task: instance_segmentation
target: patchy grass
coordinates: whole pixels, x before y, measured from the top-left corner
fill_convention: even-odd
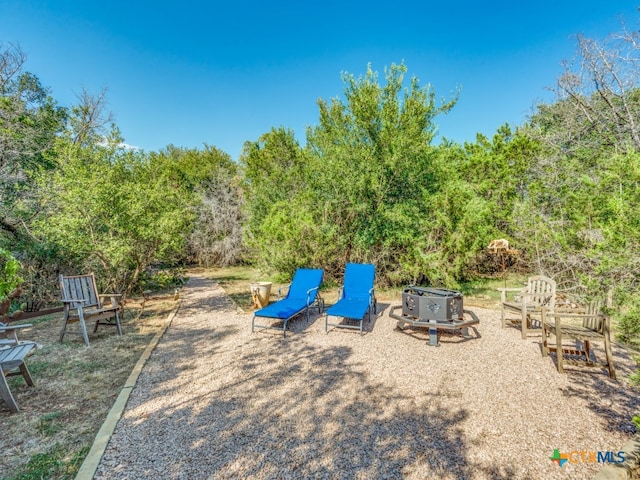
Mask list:
[[[255,267],[247,266],[234,266],[216,269],[200,269],[196,271],[217,282],[242,310],[247,311],[253,310],[252,298],[250,291],[250,284],[263,281],[272,283],[270,300],[274,303],[278,298],[278,289],[283,287],[282,294],[285,295],[287,283],[279,281],[278,274],[265,274]],[[319,291],[327,306],[337,302],[339,285],[328,285],[324,284]],[[402,291],[401,287],[376,290],[376,294],[378,301],[388,302],[394,299],[399,299]]]
[[[256,282],[272,282],[271,293],[271,301],[277,300],[277,289],[288,284],[278,281],[278,275],[265,273],[254,267],[253,266],[237,266],[213,269],[198,269],[197,272],[218,283],[235,303],[243,310],[248,311],[253,310],[253,304],[249,285]]]
[[[59,417],[62,417],[62,412],[56,411],[41,416],[38,425],[38,433],[44,437],[49,437],[54,435],[61,431],[63,427],[62,419]]]
[[[251,266],[235,266],[217,269],[199,269],[198,272],[219,283],[222,287],[242,310],[253,310],[249,284],[260,281],[268,281],[273,283],[271,290],[271,301],[275,301],[277,297],[277,289],[287,284],[277,281],[278,276],[274,274],[266,274]],[[473,305],[490,308],[499,308],[500,302],[500,294],[496,288],[503,287],[517,287],[526,285],[527,277],[522,275],[508,274],[507,278],[498,278],[484,279],[463,284],[460,289],[465,296],[465,305]],[[400,301],[404,286],[389,288],[376,288],[376,295],[379,301],[391,303]],[[325,285],[321,286],[321,294],[327,304],[333,304],[337,298],[339,285]]]
[[[119,337],[113,328],[101,326],[95,334],[90,333],[91,347],[87,348],[79,335],[66,335],[63,344],[58,341],[62,318],[62,313],[27,321],[34,326],[19,332],[20,339],[36,341],[42,347],[26,360],[36,386],[29,388],[21,376],[8,378],[11,390],[21,410],[18,414],[11,414],[5,404],[0,401],[0,420],[2,434],[0,438],[0,479],[70,479],[74,477],[90,448],[97,433],[130,373],[149,342],[163,327],[170,312],[177,305],[172,296],[146,299],[143,310],[140,303],[129,301],[123,321],[123,336]],[[77,329],[78,323],[70,325],[69,329]]]
[[[509,287],[507,288],[518,288],[526,286],[528,277],[525,275],[509,274],[505,277],[501,278],[487,278],[465,283],[460,288],[465,298],[465,306],[476,306],[495,309],[500,308],[500,293],[497,288]]]
[[[249,285],[254,282],[263,281],[272,282],[271,295],[271,301],[277,300],[277,289],[288,284],[277,281],[278,275],[265,273],[256,268],[249,266],[234,266],[217,269],[199,269],[198,272],[219,283],[226,292],[240,308],[246,311],[253,310],[252,300]],[[492,308],[500,308],[500,294],[496,288],[507,286],[512,287],[526,286],[527,276],[509,274],[507,278],[491,278],[463,284],[460,289],[465,297],[465,305]],[[404,286],[389,288],[376,288],[376,296],[379,302],[390,303],[400,303]],[[321,294],[327,305],[333,304],[337,299],[339,285],[330,285],[324,284],[321,288]]]
[[[88,447],[73,452],[56,443],[48,452],[35,454],[30,458],[28,462],[14,478],[17,480],[36,480],[56,478],[72,479],[80,467],[90,448]]]

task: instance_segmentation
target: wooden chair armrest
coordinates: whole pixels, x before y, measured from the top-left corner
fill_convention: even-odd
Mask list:
[[[98,296],[101,300],[107,298],[109,298],[112,307],[119,307],[121,306],[120,299],[122,296],[122,294],[99,294]]]
[[[518,292],[522,293],[527,289],[524,287],[517,288],[513,287],[500,287],[496,289],[501,293],[501,302],[504,303],[507,301],[507,293],[510,292]]]
[[[581,320],[581,327],[603,334],[609,331],[610,327],[610,318],[608,315],[600,313],[580,313],[554,312],[548,311],[548,309],[543,307],[542,312],[542,319],[543,329],[548,323],[547,318],[552,318],[556,329],[562,329],[563,320],[571,321],[572,320]],[[602,322],[600,327],[593,327],[585,326],[584,321],[591,319],[600,319]]]
[[[584,308],[574,308],[562,306],[556,306],[554,310],[554,312],[558,314],[569,315],[588,315],[586,309]],[[593,314],[589,315],[593,316]]]
[[[608,318],[608,316],[604,314],[598,314],[576,313],[570,313],[559,311],[550,312],[552,311],[546,311],[546,317],[563,318],[575,318],[579,319],[590,318],[598,318],[600,317],[604,319]]]
[[[0,322],[0,334],[3,338],[0,341],[0,346],[13,345],[19,343],[17,331],[22,329],[31,327],[34,325],[30,324],[8,325]]]
[[[26,328],[32,327],[34,325],[30,324],[21,324],[17,325],[0,325],[0,333],[10,331]]]

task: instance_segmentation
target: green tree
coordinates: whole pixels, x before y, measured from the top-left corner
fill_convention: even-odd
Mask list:
[[[118,148],[119,139],[115,137],[109,144],[103,145],[74,143],[69,137],[59,139],[55,153],[59,164],[56,172],[41,179],[42,198],[46,214],[35,223],[34,233],[54,245],[61,256],[72,259],[77,268],[96,270],[111,287],[126,293],[133,289],[141,275],[150,264],[159,261],[173,262],[184,254],[186,234],[194,217],[189,202],[191,196],[185,195],[182,186],[171,183],[162,164],[152,161],[144,153]]]
[[[307,131],[307,146],[301,150],[291,133],[282,129],[272,131],[257,142],[246,146],[243,161],[247,183],[246,190],[251,240],[259,255],[271,267],[280,270],[311,264],[323,267],[328,278],[339,278],[346,261],[374,262],[381,281],[393,282],[402,281],[425,265],[419,252],[428,249],[428,225],[423,221],[427,199],[438,187],[431,164],[436,151],[431,145],[436,131],[434,120],[437,115],[448,112],[457,99],[439,102],[430,86],[421,87],[416,77],[404,86],[405,65],[392,65],[385,73],[385,84],[381,85],[370,65],[362,78],[344,73],[344,99],[319,100],[319,125]]]
[[[33,216],[36,207],[33,177],[40,171],[50,169],[54,166],[48,160],[47,153],[51,148],[56,137],[63,129],[67,111],[57,105],[35,75],[24,71],[25,55],[20,48],[13,45],[0,46],[0,239],[4,239],[5,245],[12,247],[18,242],[24,241],[27,234],[24,227]]]
[[[515,205],[522,201],[525,195],[528,176],[529,160],[538,148],[535,142],[518,130],[514,131],[505,123],[490,139],[478,133],[475,143],[467,142],[462,145],[446,141],[438,147],[436,170],[440,189],[431,196],[429,209],[433,214],[434,221],[432,231],[439,248],[430,252],[433,274],[447,275],[445,283],[452,284],[461,280],[469,280],[479,273],[489,273],[498,268],[495,258],[488,254],[485,247],[492,239],[505,238],[512,241],[516,238],[517,228],[512,217]]]
[[[295,243],[299,239],[288,238],[298,236],[296,223],[306,209],[306,203],[302,200],[311,187],[308,180],[310,174],[309,159],[297,141],[292,131],[282,128],[274,128],[254,142],[246,142],[240,160],[243,178],[244,201],[246,221],[245,240],[255,260],[265,268],[273,268],[282,272],[288,272],[313,260],[306,257]]]
[[[637,121],[640,105],[637,32],[630,33],[624,30],[599,41],[579,37],[576,59],[566,65],[566,70],[558,81],[557,96],[554,102],[540,106],[521,131],[539,146],[529,165],[524,196],[516,206],[513,217],[519,241],[525,248],[525,255],[535,268],[554,277],[562,290],[570,292],[577,297],[587,298],[613,287],[616,293],[615,303],[624,314],[620,323],[622,333],[626,340],[640,333],[640,304],[636,299],[640,285],[638,248],[640,236],[640,218],[637,212],[638,192],[638,136],[640,131]]]
[[[240,160],[244,182],[243,186],[245,195],[248,220],[248,233],[250,237],[255,236],[274,205],[289,200],[308,188],[307,175],[307,160],[303,151],[295,138],[293,131],[281,128],[273,128],[270,132],[263,134],[256,142],[246,142]]]

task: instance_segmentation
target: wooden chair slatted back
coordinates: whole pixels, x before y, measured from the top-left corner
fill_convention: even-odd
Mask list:
[[[60,282],[63,298],[84,300],[86,301],[77,303],[84,308],[89,307],[94,307],[101,308],[101,306],[97,291],[94,274],[92,273],[87,275],[67,276],[60,275]],[[77,305],[73,303],[72,308],[77,308]]]
[[[537,305],[545,306],[552,312],[555,308],[555,301],[556,285],[555,281],[547,277],[541,276],[535,276],[530,278],[529,277],[527,289],[527,300]]]
[[[602,314],[605,303],[603,299],[599,298],[589,303],[589,304],[586,308],[586,316],[583,321],[583,327],[587,328],[593,331],[603,334],[604,324],[606,316]],[[607,299],[607,304],[609,304],[609,299]]]

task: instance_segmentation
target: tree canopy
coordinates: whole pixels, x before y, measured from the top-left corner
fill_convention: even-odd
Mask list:
[[[12,252],[23,266],[25,283],[36,284],[44,277],[53,285],[56,273],[92,269],[116,289],[128,293],[140,287],[149,268],[158,265],[225,265],[240,261],[252,262],[287,277],[299,266],[323,267],[327,280],[339,280],[346,262],[374,262],[380,285],[419,283],[450,287],[496,271],[485,247],[492,239],[506,238],[520,250],[516,265],[522,270],[552,275],[563,290],[585,297],[613,287],[623,314],[623,335],[640,334],[639,268],[640,218],[637,212],[640,172],[638,33],[625,30],[599,41],[578,36],[576,57],[566,63],[551,102],[538,105],[529,119],[518,126],[503,125],[491,136],[478,134],[474,142],[437,141],[437,119],[455,107],[459,94],[441,100],[430,85],[408,76],[405,64],[391,64],[381,76],[369,65],[361,76],[343,72],[343,95],[318,101],[318,122],[307,129],[303,145],[287,127],[274,127],[255,140],[247,140],[238,163],[212,145],[193,150],[170,145],[157,153],[123,148],[123,139],[106,108],[106,89],[95,95],[84,91],[74,106],[60,107],[34,74],[24,71],[25,55],[12,44],[0,49],[0,246]]]

